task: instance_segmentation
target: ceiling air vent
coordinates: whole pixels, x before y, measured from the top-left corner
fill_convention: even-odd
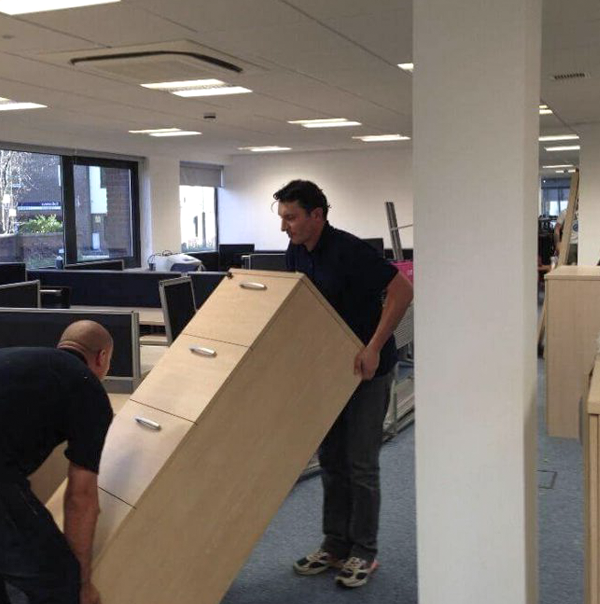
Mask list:
[[[590,74],[585,72],[573,72],[569,73],[554,74],[550,78],[555,81],[568,81],[578,79],[585,79],[590,77]]]

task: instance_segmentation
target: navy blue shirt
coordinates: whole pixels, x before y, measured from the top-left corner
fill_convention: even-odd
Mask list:
[[[67,351],[49,348],[15,348],[0,348],[0,482],[22,482],[40,466],[58,444],[67,441],[66,457],[71,461],[97,474],[104,441],[113,416],[109,399],[101,383],[79,355]]]
[[[327,221],[315,249],[309,252],[304,245],[289,244],[286,254],[287,269],[305,273],[313,283],[364,344],[368,344],[376,329],[381,317],[383,292],[397,273],[397,269],[384,259],[368,244],[350,233],[334,228]],[[376,375],[384,375],[393,368],[397,360],[397,349],[392,335],[381,350],[380,363]]]

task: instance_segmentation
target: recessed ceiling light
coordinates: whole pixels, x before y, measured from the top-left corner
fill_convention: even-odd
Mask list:
[[[580,137],[576,134],[565,134],[561,135],[556,135],[540,136],[539,139],[540,142],[563,141],[566,140],[578,140]]]
[[[239,150],[257,152],[271,152],[288,151],[292,149],[290,147],[270,146],[259,146],[255,147],[242,147],[238,148]]]
[[[556,173],[565,173],[565,170],[561,169],[562,170],[555,170]]]
[[[539,113],[541,115],[549,115],[553,114],[553,111],[551,109],[547,108],[540,108]]]
[[[414,72],[414,63],[401,63],[397,66],[401,69],[407,72],[412,73]]]
[[[214,96],[239,94],[250,93],[253,91],[252,90],[239,86],[232,86],[224,85],[222,86],[208,87],[206,88],[190,89],[171,91],[171,94],[182,97],[191,97]]]
[[[568,173],[574,173],[577,171],[574,169],[570,169],[569,168]]]
[[[357,140],[361,140],[365,142],[378,142],[397,141],[401,141],[410,140],[410,137],[399,134],[392,134],[388,135],[378,135],[356,136],[351,137]]]
[[[253,91],[244,87],[231,85],[217,79],[202,79],[198,80],[173,81],[141,84],[142,87],[150,89],[166,91],[181,97],[191,97],[214,96],[249,93]]]
[[[155,133],[174,132],[181,131],[181,129],[177,128],[159,128],[157,129],[134,130],[127,131],[130,133],[137,134],[150,134]]]
[[[42,108],[46,108],[47,106],[42,104],[27,102],[18,102],[7,99],[1,98],[0,101],[0,111],[19,110],[33,109]]]
[[[149,136],[156,137],[166,137],[187,136],[191,136],[200,135],[203,133],[196,131],[191,131],[177,130],[179,131],[160,132],[150,133]]]
[[[159,90],[165,90],[169,91],[190,88],[208,86],[217,86],[225,84],[217,79],[202,79],[198,80],[172,81],[141,84],[142,87]]]
[[[345,118],[328,118],[326,119],[300,120],[287,121],[289,122],[287,123],[300,125],[306,128],[320,128],[341,127],[356,126],[363,125],[359,122],[355,121],[350,121]]]
[[[571,168],[575,166],[572,164],[561,164],[559,165],[543,165],[542,168],[545,169],[550,169],[567,168]]]
[[[11,15],[25,14],[29,13],[42,12],[97,5],[120,2],[120,0],[0,0],[0,12]]]
[[[580,145],[572,145],[570,146],[559,146],[545,147],[545,150],[549,152],[560,151],[571,151],[580,150]]]

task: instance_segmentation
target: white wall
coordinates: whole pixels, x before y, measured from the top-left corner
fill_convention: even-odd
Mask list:
[[[391,247],[384,202],[394,201],[399,226],[412,223],[412,150],[403,143],[390,143],[391,147],[350,151],[272,154],[233,157],[230,165],[225,166],[224,180],[225,188],[219,191],[219,234],[221,243],[255,243],[258,249],[284,249],[288,243],[287,235],[280,232],[280,225],[275,208],[271,212],[272,194],[291,180],[298,178],[312,180],[323,189],[331,206],[329,218],[333,226],[349,231],[361,237],[385,237],[386,247]],[[403,247],[412,247],[412,227],[401,232]]]

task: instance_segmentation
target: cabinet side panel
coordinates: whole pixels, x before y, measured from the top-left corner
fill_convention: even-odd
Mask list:
[[[129,518],[97,566],[94,577],[106,604],[163,604],[168,601],[180,604],[217,604],[288,493],[298,476],[358,384],[360,379],[353,375],[353,359],[360,348],[307,288],[301,286],[288,300],[272,325],[238,367],[225,387],[217,396],[140,502],[135,514]]]

